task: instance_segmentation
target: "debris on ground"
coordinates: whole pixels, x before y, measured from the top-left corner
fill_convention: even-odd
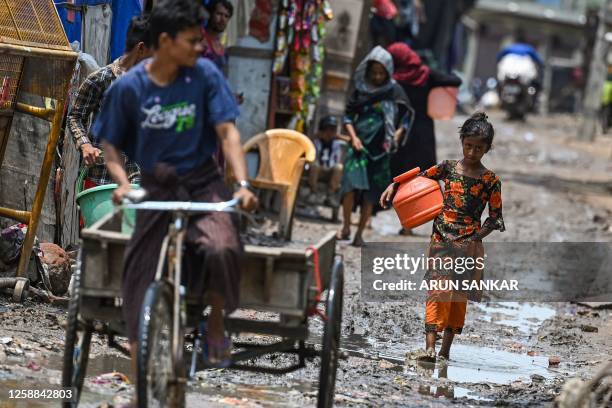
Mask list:
[[[45,273],[48,275],[51,291],[54,295],[59,296],[63,295],[67,292],[71,274],[71,260],[65,251],[57,245],[52,243],[41,243],[40,248],[42,255],[40,259],[43,268],[46,268]]]
[[[44,301],[50,302],[56,300],[55,296],[63,296],[67,291],[71,276],[71,260],[67,253],[58,245],[51,243],[40,243],[35,239],[27,276],[29,280],[29,294],[40,297]],[[21,250],[27,231],[27,224],[16,224],[3,229],[0,233],[0,278],[16,278],[18,264],[21,254]]]
[[[555,400],[559,408],[605,408],[609,407],[612,401],[612,362],[610,362],[596,373],[591,380],[585,381],[578,378],[572,378],[565,382],[563,386],[560,394]]]

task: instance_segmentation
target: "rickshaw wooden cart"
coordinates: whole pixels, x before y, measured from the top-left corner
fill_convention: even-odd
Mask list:
[[[307,358],[321,356],[318,407],[332,407],[337,366],[342,313],[343,275],[343,258],[335,253],[335,235],[331,232],[313,246],[305,248],[246,246],[247,266],[242,275],[240,293],[240,309],[274,312],[278,319],[273,321],[226,317],[226,330],[232,334],[247,333],[269,336],[267,344],[235,343],[230,368],[261,372],[282,374],[304,367]],[[201,302],[184,295],[185,289],[173,282],[180,282],[181,256],[183,226],[188,215],[193,213],[193,203],[183,203],[182,210],[173,207],[174,221],[169,227],[169,234],[161,250],[168,255],[159,262],[156,279],[146,294],[141,317],[138,362],[139,367],[137,389],[139,406],[184,406],[187,381],[202,364],[198,359],[201,336],[197,328],[203,318]],[[63,387],[72,387],[79,396],[85,377],[91,337],[94,332],[107,337],[109,346],[128,354],[116,339],[125,334],[125,327],[121,317],[121,292],[123,252],[130,235],[122,233],[121,212],[106,216],[91,227],[82,231],[82,246],[75,277],[66,330]],[[324,331],[320,351],[306,345],[309,334],[308,321],[316,313],[324,320]],[[285,367],[257,366],[257,358],[271,353],[291,353],[295,355],[294,363]],[[65,405],[72,406],[78,405],[78,399]],[[191,350],[190,363],[184,356]]]

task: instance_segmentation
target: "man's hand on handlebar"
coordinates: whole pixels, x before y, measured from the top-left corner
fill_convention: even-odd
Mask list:
[[[118,205],[122,204],[124,198],[132,189],[130,184],[123,184],[116,188],[113,192],[112,199],[114,203]]]
[[[234,193],[234,198],[240,199],[240,209],[247,211],[252,211],[257,207],[258,203],[257,197],[246,187],[242,187]]]

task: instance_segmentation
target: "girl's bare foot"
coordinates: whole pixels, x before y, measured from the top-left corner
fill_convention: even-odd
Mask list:
[[[359,247],[364,247],[366,244],[362,237],[358,235],[356,235],[353,240],[351,244],[352,246]]]
[[[350,228],[342,228],[341,230],[337,232],[336,237],[337,240],[349,240],[350,238]]]
[[[435,349],[431,348],[429,348],[423,352],[416,357],[416,361],[435,363],[436,361],[436,356]]]

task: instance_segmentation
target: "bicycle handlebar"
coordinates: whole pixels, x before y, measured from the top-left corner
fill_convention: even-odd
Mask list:
[[[147,192],[143,189],[131,190],[123,200],[122,207],[127,209],[146,210],[169,211],[174,211],[195,213],[200,212],[237,212],[237,207],[241,201],[238,197],[228,201],[212,203],[198,202],[170,201],[144,201]]]

